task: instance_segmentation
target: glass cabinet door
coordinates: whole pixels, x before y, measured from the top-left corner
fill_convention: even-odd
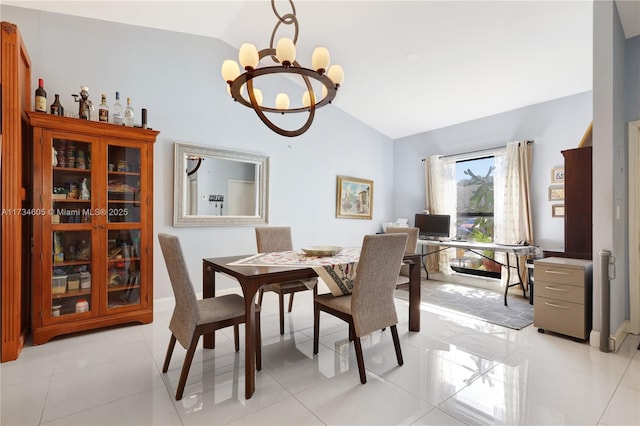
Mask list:
[[[80,230],[76,231],[66,230],[53,230],[52,235],[52,254],[53,252],[51,279],[51,317],[57,317],[90,312],[94,309],[92,301],[92,255],[91,251],[92,237],[91,230]]]
[[[108,223],[125,223],[140,222],[141,212],[140,188],[141,174],[140,164],[141,154],[140,149],[135,147],[108,145]]]
[[[141,276],[140,260],[140,239],[141,233],[140,229],[125,229],[121,230],[109,230],[107,244],[108,253],[107,268],[107,305],[108,309],[118,308],[130,305],[138,305],[140,302],[140,292],[143,276]]]
[[[114,144],[107,144],[107,174],[108,178],[107,197],[107,305],[107,310],[120,309],[141,304],[141,290],[145,276],[142,272],[142,263],[140,249],[143,236],[141,224],[141,220],[146,209],[142,202],[141,180],[143,176],[141,169],[141,157],[145,154],[139,146]]]
[[[52,138],[53,148],[52,187],[51,224],[72,223],[76,224],[83,223],[91,223],[95,212],[92,203],[92,142],[72,140],[60,138]]]
[[[95,145],[91,139],[80,140],[58,135],[50,138],[52,158],[50,189],[46,190],[51,193],[51,203],[44,218],[49,222],[45,226],[48,231],[52,251],[51,268],[51,307],[50,318],[55,321],[60,317],[79,314],[91,316],[97,309],[94,305],[94,300],[92,292],[93,272],[92,244],[94,243],[97,218],[96,213],[97,202],[92,191],[93,170],[92,165],[92,156]]]

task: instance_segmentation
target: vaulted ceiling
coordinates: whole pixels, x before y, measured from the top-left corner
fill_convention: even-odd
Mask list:
[[[593,5],[591,1],[367,1],[295,0],[295,6],[299,23],[298,61],[309,66],[312,49],[319,45],[328,46],[333,62],[343,65],[346,77],[333,105],[389,137],[394,139],[585,91],[592,90],[592,67]],[[266,48],[277,20],[268,1],[13,1],[3,0],[6,4],[219,38],[235,47],[246,41],[253,42],[259,48]],[[617,1],[626,39],[640,34],[640,1]],[[283,14],[291,12],[289,1],[277,0],[276,9]],[[282,26],[277,36],[289,36],[290,30]],[[220,69],[211,69],[212,78],[220,80]]]

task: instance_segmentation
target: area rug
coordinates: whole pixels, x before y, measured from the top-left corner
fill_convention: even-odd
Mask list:
[[[521,296],[508,295],[508,306],[504,306],[504,293],[488,289],[423,279],[421,286],[421,301],[425,303],[477,318],[487,322],[513,329],[519,330],[533,323],[533,306]],[[395,296],[404,300],[408,300],[408,289],[397,289]]]

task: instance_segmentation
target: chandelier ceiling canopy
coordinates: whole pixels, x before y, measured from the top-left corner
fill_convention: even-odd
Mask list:
[[[259,118],[272,130],[281,135],[289,137],[299,136],[309,129],[315,116],[315,110],[328,104],[335,98],[338,89],[344,78],[344,73],[341,65],[330,65],[330,54],[326,47],[317,47],[313,52],[311,60],[312,68],[302,67],[296,60],[296,46],[299,28],[293,0],[289,0],[292,12],[282,15],[277,10],[275,0],[271,0],[272,9],[278,20],[272,32],[269,47],[258,51],[254,44],[248,43],[242,44],[239,50],[239,66],[236,61],[227,59],[223,62],[221,71],[223,80],[228,84],[228,91],[233,99],[245,106],[254,109]],[[290,106],[289,96],[285,93],[279,93],[276,97],[274,106],[263,106],[262,92],[254,86],[254,81],[260,77],[275,74],[285,74],[300,75],[306,86],[298,106]],[[300,128],[293,130],[286,130],[273,123],[265,113],[291,114],[308,112],[307,120]],[[275,36],[281,24],[294,26],[294,40],[284,37],[279,39],[274,49]],[[275,64],[270,66],[259,66],[260,61],[268,57]],[[314,91],[312,80],[322,84],[319,96]],[[241,75],[240,67],[245,70]]]

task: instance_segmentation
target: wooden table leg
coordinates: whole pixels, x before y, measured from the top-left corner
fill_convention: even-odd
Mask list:
[[[420,313],[421,291],[420,266],[421,260],[418,260],[418,262],[414,261],[409,264],[410,277],[409,290],[409,330],[419,332],[420,330]]]
[[[203,263],[203,298],[215,297],[215,272],[214,268],[210,265]],[[215,349],[215,332],[212,332],[203,336],[203,348]]]
[[[244,285],[241,282],[245,303],[245,398],[250,399],[255,391],[255,382],[256,366],[255,362],[256,342],[255,304],[255,296],[258,289],[251,285]]]

